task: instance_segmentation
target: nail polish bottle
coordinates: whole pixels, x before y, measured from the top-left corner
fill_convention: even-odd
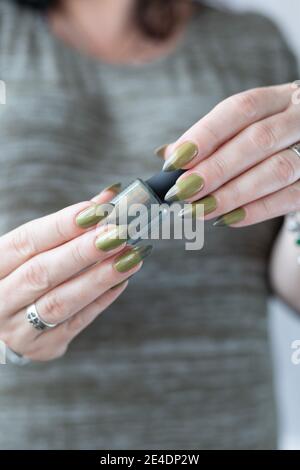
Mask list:
[[[161,208],[162,203],[168,204],[164,200],[166,194],[184,172],[184,170],[178,170],[170,172],[160,172],[144,182],[141,178],[136,180],[109,202],[112,207],[112,211],[106,220],[106,223],[109,223],[113,216],[115,222],[119,225],[124,225],[124,221],[128,225],[139,216],[140,234],[149,233],[149,229],[158,224],[164,215],[165,209]],[[141,205],[145,208],[142,214],[131,213],[131,209],[136,204]],[[141,240],[140,239],[128,240],[129,243],[134,244]]]

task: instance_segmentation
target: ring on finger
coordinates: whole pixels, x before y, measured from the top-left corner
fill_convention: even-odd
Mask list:
[[[300,159],[300,142],[298,143],[297,143],[289,147],[290,151],[291,149]]]
[[[26,317],[28,321],[33,327],[39,331],[45,331],[45,330],[54,328],[58,325],[56,324],[48,323],[41,318],[37,310],[36,305],[37,304],[32,304],[26,308]]]

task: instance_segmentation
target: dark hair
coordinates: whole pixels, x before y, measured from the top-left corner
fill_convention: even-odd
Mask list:
[[[188,0],[136,0],[135,13],[137,23],[141,31],[148,37],[157,40],[161,40],[165,39],[172,34],[176,27],[180,18],[181,5]],[[44,11],[59,3],[59,0],[12,0],[22,6],[30,7],[40,11]]]

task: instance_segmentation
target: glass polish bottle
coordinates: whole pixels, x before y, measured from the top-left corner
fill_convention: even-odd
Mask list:
[[[114,198],[110,202],[112,210],[106,220],[106,224],[112,222],[118,225],[124,225],[124,221],[128,227],[139,216],[139,233],[141,236],[149,231],[160,222],[166,210],[160,209],[163,203],[168,204],[164,200],[166,194],[184,172],[184,170],[177,170],[170,172],[161,172],[144,181],[141,178],[136,180]],[[143,216],[131,213],[131,209],[134,205],[143,207]],[[134,244],[140,241],[141,237],[137,238],[129,239],[128,243]]]

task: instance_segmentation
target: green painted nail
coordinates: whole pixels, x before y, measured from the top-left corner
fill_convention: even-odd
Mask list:
[[[119,226],[111,229],[105,232],[99,236],[96,240],[95,244],[98,249],[105,252],[110,251],[118,247],[128,240],[128,231],[127,226]]]
[[[107,187],[103,190],[103,192],[106,191],[111,191],[115,193],[115,194],[119,194],[121,190],[122,186],[122,184],[120,183],[117,183],[113,184]]]
[[[163,145],[154,150],[155,155],[161,158],[164,158],[165,154],[165,152],[169,144],[164,144],[166,145]]]
[[[93,204],[93,205],[89,207],[80,213],[76,218],[76,223],[79,227],[83,228],[87,228],[91,227],[95,225],[104,219],[109,215],[109,212],[104,207],[104,205],[98,204]]]
[[[152,253],[152,248],[151,244],[146,246],[142,246],[127,250],[127,251],[115,259],[114,266],[117,271],[121,273],[127,272],[136,266],[148,256]]]
[[[179,214],[181,217],[185,217],[196,218],[197,216],[197,208],[201,205],[203,205],[204,216],[205,216],[213,212],[217,209],[217,202],[214,196],[210,195],[193,203],[181,210]]]
[[[166,161],[163,167],[163,171],[172,171],[183,168],[183,167],[194,159],[198,153],[198,147],[194,143],[190,142],[185,142],[176,149],[175,150]]]
[[[191,174],[183,179],[176,182],[176,183],[169,191],[165,196],[165,200],[169,202],[174,201],[179,201],[188,199],[198,193],[204,186],[204,181],[202,177],[196,174]]]
[[[213,225],[216,226],[230,226],[238,223],[245,219],[246,215],[246,212],[244,208],[239,208],[220,217],[215,221]]]

